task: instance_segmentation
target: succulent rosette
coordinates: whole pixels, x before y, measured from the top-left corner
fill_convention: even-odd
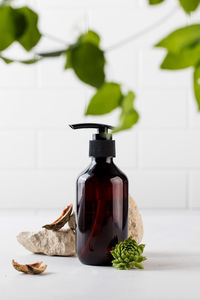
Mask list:
[[[142,262],[147,258],[141,255],[143,252],[145,245],[143,244],[138,245],[136,241],[130,238],[129,238],[121,242],[115,246],[111,252],[112,255],[114,259],[112,262],[113,267],[114,267],[120,270],[128,270],[134,268],[142,269],[144,268]]]

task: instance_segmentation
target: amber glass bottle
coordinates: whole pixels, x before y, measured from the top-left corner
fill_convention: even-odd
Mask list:
[[[88,124],[79,124],[71,125],[72,129],[87,128],[97,128],[100,133],[93,135],[93,139],[90,143],[90,149],[89,154],[92,158],[91,165],[77,178],[77,239],[76,243],[77,249],[77,255],[82,263],[90,265],[110,265],[112,258],[110,251],[117,243],[127,238],[128,230],[128,179],[117,167],[113,162],[113,158],[115,155],[115,143],[112,139],[112,135],[108,134],[108,129],[113,127],[107,125],[90,123]]]

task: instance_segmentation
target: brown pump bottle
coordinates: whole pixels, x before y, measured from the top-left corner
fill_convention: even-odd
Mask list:
[[[128,232],[128,180],[124,173],[121,172],[113,162],[113,157],[115,157],[115,142],[112,138],[111,134],[108,133],[108,129],[112,129],[112,126],[102,124],[90,123],[76,124],[69,126],[74,129],[89,128],[96,128],[99,132],[93,135],[93,139],[89,143],[89,155],[92,159],[91,163],[85,171],[81,173],[77,180],[77,200],[76,204],[77,228],[76,245],[78,258],[83,263],[89,265],[111,265],[112,258],[110,251],[117,243],[127,238]]]

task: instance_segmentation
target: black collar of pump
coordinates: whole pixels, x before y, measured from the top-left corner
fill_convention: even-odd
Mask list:
[[[92,140],[89,141],[89,156],[92,157],[115,157],[115,142],[116,141],[112,140],[112,136],[109,132],[108,134],[108,129],[113,129],[113,126],[108,125],[104,124],[94,123],[78,123],[80,124],[76,124],[68,125],[73,129],[84,129],[93,128],[98,130],[98,132],[92,136]]]

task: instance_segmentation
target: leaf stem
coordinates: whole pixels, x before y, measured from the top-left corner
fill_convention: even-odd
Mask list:
[[[40,56],[41,57],[57,57],[61,55],[65,52],[66,52],[66,49],[62,49],[60,50],[45,52],[36,53],[36,55]]]
[[[116,49],[120,48],[130,43],[131,42],[136,40],[141,37],[146,35],[170,19],[177,11],[177,10],[179,7],[177,5],[171,9],[165,16],[161,18],[156,22],[149,26],[141,30],[118,42],[117,42],[109,47],[105,50],[107,52],[112,51]]]
[[[73,44],[67,44],[69,45],[65,48],[60,50],[51,51],[47,52],[43,52],[35,53],[36,55],[44,58],[47,57],[57,57],[65,53],[69,50],[71,50],[77,47],[80,43],[81,42],[77,42]]]

